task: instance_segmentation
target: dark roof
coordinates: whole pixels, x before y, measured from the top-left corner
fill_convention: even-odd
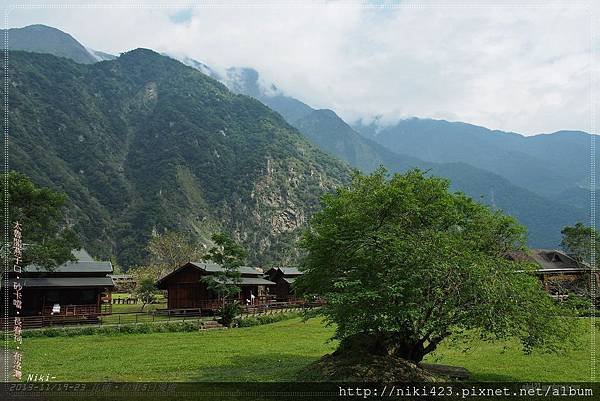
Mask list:
[[[271,281],[261,278],[257,278],[241,277],[239,282],[234,284],[236,284],[241,286],[248,285],[275,285],[275,283]],[[215,279],[215,281],[222,283],[234,283],[233,280],[225,280]]]
[[[295,281],[297,277],[284,277],[283,280],[288,283],[291,284],[293,284]]]
[[[48,278],[22,278],[16,281],[20,282],[23,287],[113,287],[114,285],[112,279],[108,277],[50,277]],[[2,285],[12,287],[14,280],[8,280],[8,282],[4,281]]]
[[[40,273],[44,272],[53,273],[106,273],[104,274],[112,273],[113,269],[111,262],[95,261],[80,261],[76,262],[69,262],[51,269],[47,269],[36,265],[31,265],[23,267],[23,272],[30,273]]]
[[[219,272],[225,271],[220,265],[214,263],[194,262],[190,262],[190,264],[200,269],[210,273]],[[262,275],[263,273],[252,267],[244,266],[240,266],[238,270],[243,275]]]
[[[296,276],[301,275],[304,273],[303,272],[294,267],[275,267],[269,270],[268,269],[267,274],[271,271],[275,270],[279,270],[284,276]]]
[[[303,272],[294,267],[281,267],[279,268],[285,276],[296,276],[301,275],[304,273]]]
[[[517,261],[535,263],[539,268],[535,271],[538,273],[544,273],[575,272],[591,270],[587,264],[578,262],[572,257],[559,250],[537,249],[531,249],[527,251],[512,252],[508,256],[509,259]]]
[[[161,278],[156,282],[159,286],[169,278],[177,273],[181,270],[185,268],[190,267],[209,273],[221,272],[225,270],[219,265],[214,263],[196,262],[189,262],[187,263]],[[246,266],[242,266],[238,269],[242,276],[250,276],[250,278],[260,278],[263,274],[262,272],[254,268]]]
[[[95,261],[92,257],[84,248],[79,250],[72,250],[72,254],[77,260],[74,262],[69,262],[53,268],[47,269],[43,267],[35,265],[31,265],[23,267],[23,272],[28,273],[103,273],[108,274],[113,272],[113,268],[111,262],[105,261]]]

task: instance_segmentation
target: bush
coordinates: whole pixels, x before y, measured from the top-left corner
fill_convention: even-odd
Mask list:
[[[294,318],[300,317],[303,315],[299,312],[289,312],[285,313],[273,314],[243,317],[236,319],[234,325],[237,327],[249,327],[273,323]]]
[[[592,303],[591,299],[584,297],[571,294],[564,303],[564,307],[575,310],[578,316],[583,317],[591,316]]]
[[[107,335],[130,334],[144,334],[166,332],[190,332],[198,330],[198,324],[195,322],[175,322],[171,323],[158,323],[154,324],[150,323],[136,324],[116,326],[106,326],[102,327],[94,326],[63,328],[45,328],[37,330],[25,330],[22,334],[22,338],[47,337],[54,337],[63,336],[68,337],[86,335]]]
[[[230,327],[234,321],[236,317],[240,314],[241,310],[241,306],[240,306],[239,302],[235,301],[234,302],[226,304],[221,307],[218,312],[219,318],[219,323],[226,327]]]

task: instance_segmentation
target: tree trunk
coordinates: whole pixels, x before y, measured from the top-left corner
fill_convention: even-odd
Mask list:
[[[391,354],[397,357],[412,361],[417,363],[422,361],[423,357],[426,355],[425,351],[425,347],[419,342],[414,343],[404,343],[398,346],[391,350],[390,354]]]
[[[427,354],[434,351],[439,343],[446,336],[441,336],[428,341],[425,339],[410,341],[406,341],[400,333],[362,333],[353,335],[342,340],[336,353],[367,353],[371,355],[389,355],[411,361],[416,363],[421,362]],[[427,346],[424,345],[427,341]]]

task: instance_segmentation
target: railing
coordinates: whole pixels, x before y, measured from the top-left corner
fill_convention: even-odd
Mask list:
[[[64,315],[32,316],[20,317],[23,324],[23,329],[32,329],[46,327],[61,327],[79,325],[114,325],[118,326],[143,323],[192,321],[200,323],[204,319],[214,319],[215,313],[204,313],[200,308],[189,308],[185,309],[166,309],[144,312],[115,313],[108,315],[97,314],[83,315]],[[320,302],[309,302],[297,301],[295,302],[274,302],[267,304],[251,305],[242,307],[241,315],[254,315],[280,313],[290,309],[310,308],[320,306]],[[7,327],[12,328],[14,316],[7,319],[0,318],[0,331]]]
[[[102,315],[108,315],[112,314],[112,304],[110,303],[104,303],[100,304],[100,311]]]
[[[276,308],[281,305],[290,305],[288,304],[302,305],[306,302],[302,299],[296,298],[290,298],[286,301],[277,301],[272,297],[261,296],[255,298],[253,303],[248,304],[245,299],[240,298],[222,299],[214,299],[200,300],[193,302],[194,306],[186,309],[199,309],[203,311],[210,311],[214,312],[220,309],[224,305],[230,304],[233,302],[237,302],[244,308]],[[182,308],[180,309],[172,309],[175,310],[182,310],[187,308]]]
[[[97,315],[99,314],[98,305],[96,304],[87,304],[83,305],[61,305],[59,312],[53,312],[53,306],[47,306],[42,310],[42,315],[47,316],[78,316]]]
[[[136,304],[138,303],[138,299],[136,298],[113,298],[111,302],[113,303],[111,304]]]
[[[22,329],[28,329],[39,328],[49,326],[58,326],[60,327],[70,325],[93,324],[98,324],[101,315],[96,314],[94,315],[78,315],[74,316],[58,315],[52,315],[46,316],[42,315],[36,316],[24,316],[20,318],[22,323]],[[4,318],[0,319],[0,331],[7,327],[12,328],[14,324],[14,317],[9,317],[8,319]],[[6,326],[6,320],[8,320],[8,326]]]

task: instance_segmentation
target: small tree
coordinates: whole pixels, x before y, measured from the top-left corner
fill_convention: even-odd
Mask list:
[[[336,337],[341,340],[340,352],[358,347],[375,354],[388,354],[419,362],[452,333],[473,329],[485,339],[519,337],[526,352],[536,347],[557,350],[568,345],[573,336],[572,324],[561,313],[533,275],[527,273],[531,266],[509,261],[505,256],[507,252],[522,249],[525,239],[525,230],[512,218],[474,202],[462,194],[448,192],[449,182],[444,179],[425,176],[419,169],[387,179],[386,171],[382,169],[369,176],[356,175],[349,187],[339,188],[336,193],[323,196],[321,211],[314,215],[300,243],[306,252],[302,265],[305,274],[296,281],[296,290],[306,295],[322,297],[326,302],[320,312],[331,322],[336,324]]]
[[[11,244],[13,240],[13,224],[18,221],[22,225],[23,259],[21,265],[35,264],[50,270],[54,267],[75,259],[71,250],[80,248],[80,243],[74,231],[67,225],[65,216],[67,199],[67,195],[55,191],[49,188],[38,187],[25,175],[15,172],[9,172],[8,175],[4,174],[0,175],[0,203],[4,204],[6,191],[8,195],[9,227],[8,237]],[[4,239],[5,233],[5,224],[0,224],[0,234]],[[8,248],[5,248],[1,258],[5,258]]]
[[[248,253],[238,244],[226,234],[220,233],[211,235],[214,245],[203,258],[218,264],[222,267],[222,270],[210,276],[203,277],[202,280],[207,284],[208,288],[217,293],[222,302],[219,313],[222,324],[229,326],[235,317],[239,312],[240,306],[237,301],[227,302],[230,298],[235,296],[241,291],[239,284],[241,281],[241,274],[239,269],[243,264]]]
[[[591,263],[591,252],[594,247],[596,254],[600,251],[600,238],[595,230],[591,227],[586,226],[579,222],[572,226],[566,226],[561,231],[562,236],[561,247],[568,253],[572,255],[580,262]],[[594,244],[592,247],[592,235],[594,238]]]
[[[151,276],[147,276],[140,279],[137,283],[136,287],[134,291],[138,298],[142,301],[142,305],[141,310],[143,311],[146,305],[150,304],[156,301],[158,292],[155,281]]]

